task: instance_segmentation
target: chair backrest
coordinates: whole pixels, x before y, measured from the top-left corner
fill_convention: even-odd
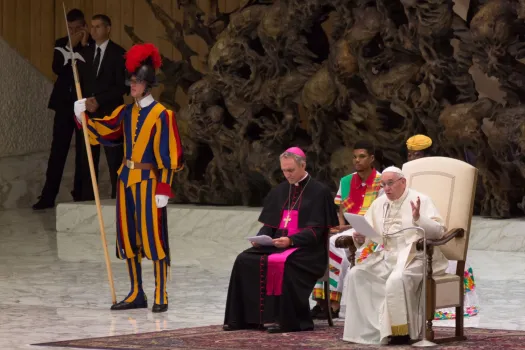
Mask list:
[[[462,228],[466,231],[462,238],[455,238],[440,248],[447,259],[465,261],[467,253],[475,195],[478,173],[476,168],[465,162],[451,158],[441,157],[424,157],[404,164],[402,169],[407,181],[407,186],[430,197],[436,206],[445,223],[447,229]]]

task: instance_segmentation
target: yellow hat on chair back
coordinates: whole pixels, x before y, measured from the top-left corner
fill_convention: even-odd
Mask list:
[[[432,139],[427,136],[420,134],[411,137],[407,140],[406,144],[409,151],[420,151],[429,148],[432,144]]]

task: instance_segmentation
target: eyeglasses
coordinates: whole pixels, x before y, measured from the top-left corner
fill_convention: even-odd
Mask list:
[[[380,184],[381,188],[390,187],[391,187],[398,181],[404,178],[398,178],[397,180],[393,180],[386,183],[385,182],[381,182]]]

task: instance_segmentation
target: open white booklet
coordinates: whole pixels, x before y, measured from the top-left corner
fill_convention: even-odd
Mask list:
[[[264,235],[259,235],[261,236],[247,237],[248,242],[249,241],[258,244],[262,246],[273,246],[273,240],[270,236]]]
[[[348,213],[344,213],[345,218],[356,232],[362,235],[367,237],[371,240],[375,242],[381,242],[382,238],[367,221],[364,216]]]

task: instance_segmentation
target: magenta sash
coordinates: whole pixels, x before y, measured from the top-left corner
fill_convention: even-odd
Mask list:
[[[290,248],[281,253],[276,253],[268,255],[266,287],[267,295],[274,296],[278,296],[282,294],[282,285],[284,274],[284,267],[286,260],[297,248]],[[288,230],[288,236],[291,236],[299,232],[298,225],[298,210],[291,210],[289,220],[287,220],[288,214],[288,210],[284,210],[279,228]]]

